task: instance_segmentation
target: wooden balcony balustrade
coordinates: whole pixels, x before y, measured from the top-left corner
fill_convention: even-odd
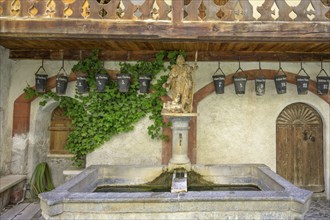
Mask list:
[[[73,19],[95,19],[118,20],[142,20],[165,21],[170,21],[176,24],[183,22],[196,21],[200,21],[205,22],[210,21],[214,22],[225,21],[293,21],[297,22],[304,21],[330,21],[330,0],[298,0],[296,6],[291,6],[294,1],[290,0],[258,0],[260,1],[252,0],[78,0],[0,0],[0,16],[5,17],[25,18],[34,19],[48,18]],[[260,15],[257,17],[254,16],[253,2],[261,4],[255,8]]]
[[[24,56],[22,50],[37,49],[54,53],[55,50],[88,50],[101,44],[103,48],[114,51],[132,51],[133,56],[141,51],[153,51],[163,49],[184,49],[188,51],[222,51],[224,44],[240,43],[238,51],[258,52],[265,53],[270,50],[274,52],[282,52],[286,49],[276,48],[275,43],[282,43],[281,47],[289,47],[285,42],[296,46],[291,52],[290,48],[286,52],[300,53],[297,58],[306,53],[314,54],[315,59],[319,59],[319,55],[326,59],[330,59],[329,39],[330,27],[330,0],[0,0],[0,45],[11,49],[11,57],[18,58]],[[66,55],[76,59],[78,51],[74,54]],[[224,49],[228,51],[237,51],[229,48]],[[215,56],[204,54],[210,58]],[[58,56],[53,54],[53,59]],[[249,41],[252,45],[248,46]]]

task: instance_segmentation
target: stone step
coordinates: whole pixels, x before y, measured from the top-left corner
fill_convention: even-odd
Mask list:
[[[2,220],[31,220],[33,219],[38,220],[40,216],[40,204],[38,203],[21,203],[21,204],[14,206],[10,209],[1,215],[0,218]]]

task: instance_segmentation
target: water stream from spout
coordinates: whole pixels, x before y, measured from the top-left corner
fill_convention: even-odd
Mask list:
[[[174,170],[172,178],[171,193],[174,193],[187,192],[187,171],[184,169],[178,169]]]

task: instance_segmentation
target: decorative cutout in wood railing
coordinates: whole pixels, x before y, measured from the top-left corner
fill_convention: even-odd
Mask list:
[[[212,0],[186,0],[184,6],[184,21],[255,21],[253,20],[262,21],[330,21],[330,0],[300,0],[296,6],[292,6],[288,4],[291,1],[285,0]],[[260,6],[254,8],[253,5],[261,4]],[[261,15],[256,17],[256,13]]]
[[[56,12],[56,2],[55,4],[54,0],[49,0],[46,6],[46,13],[47,17],[54,17],[54,15]]]
[[[0,0],[0,15],[1,17],[3,13],[3,9],[2,5],[4,1],[5,0]]]
[[[137,20],[171,20],[171,0],[41,0],[43,1],[37,0],[0,0],[0,16],[5,17],[28,17],[36,19],[46,17],[55,18],[96,19],[114,19]]]
[[[91,13],[90,10],[90,5],[88,0],[84,0],[83,4],[81,8],[81,14],[85,19],[89,17]]]
[[[11,15],[15,16],[19,16],[19,15],[21,11],[21,2],[18,0],[14,0],[13,2],[12,0],[11,7]]]
[[[183,10],[183,17],[177,16],[173,22],[208,21],[216,22],[221,21],[330,21],[330,0],[298,0],[294,1],[288,0],[41,0],[0,0],[0,17],[26,17],[35,19],[46,17],[52,18],[93,19],[126,20],[165,20],[167,21],[172,19],[172,11],[179,12]],[[172,5],[178,5],[176,1],[182,1],[182,7],[179,3],[179,8]]]

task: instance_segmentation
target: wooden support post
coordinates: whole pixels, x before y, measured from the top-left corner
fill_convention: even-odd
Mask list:
[[[172,14],[173,18],[173,25],[177,25],[181,24],[183,20],[184,4],[184,0],[172,0],[173,16]]]

